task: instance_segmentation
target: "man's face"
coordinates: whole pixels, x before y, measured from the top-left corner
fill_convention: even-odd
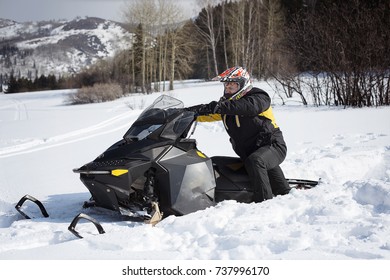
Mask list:
[[[236,82],[224,82],[224,90],[225,94],[231,95],[236,93],[239,89],[239,84]]]

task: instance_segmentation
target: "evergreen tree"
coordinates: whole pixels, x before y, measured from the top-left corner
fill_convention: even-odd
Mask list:
[[[17,80],[15,78],[12,73],[10,76],[10,78],[8,84],[8,86],[6,92],[7,93],[14,93],[18,92],[19,89]]]
[[[134,74],[135,80],[135,86],[140,89],[143,94],[145,91],[145,65],[146,67],[145,58],[145,54],[146,50],[145,45],[145,36],[142,24],[139,24],[136,29],[134,37],[133,52],[133,67],[135,75]]]

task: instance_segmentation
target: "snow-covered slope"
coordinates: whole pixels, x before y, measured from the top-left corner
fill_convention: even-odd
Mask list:
[[[127,31],[122,24],[115,22],[98,18],[89,17],[85,18],[79,18],[69,21],[26,22],[22,23],[8,20],[0,20],[0,52],[1,75],[9,74],[12,72],[16,75],[35,78],[35,76],[54,74],[55,75],[65,75],[77,72],[83,67],[92,63],[101,58],[111,57],[118,51],[129,48],[131,40],[132,34]]]
[[[294,190],[289,194],[258,204],[243,204],[227,200],[214,207],[181,217],[168,217],[154,227],[125,220],[116,214],[102,209],[82,209],[83,202],[89,199],[89,194],[72,169],[92,160],[122,136],[141,111],[161,94],[133,95],[108,103],[68,106],[63,103],[70,91],[43,92],[0,95],[0,260],[52,259],[149,260],[153,259],[168,260],[297,260],[390,260],[390,127],[388,123],[390,108],[375,108],[353,109],[305,107],[293,104],[281,106],[275,98],[274,113],[289,146],[288,156],[282,166],[286,176],[291,178],[322,179],[322,184],[311,190]],[[198,148],[207,155],[234,155],[222,124],[218,123],[199,123],[194,136],[198,141]],[[218,99],[222,86],[216,82],[202,83],[177,83],[176,89],[169,94],[184,101],[186,106]],[[42,218],[37,214],[34,220],[24,220],[13,207],[19,198],[28,193],[41,199],[50,214],[50,218]],[[84,239],[78,239],[66,229],[73,218],[78,212],[84,212],[100,220],[107,234],[98,235],[92,224],[80,224],[78,229],[84,233]],[[261,87],[273,94],[266,83],[256,83]]]

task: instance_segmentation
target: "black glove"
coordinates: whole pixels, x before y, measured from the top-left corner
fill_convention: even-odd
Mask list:
[[[220,104],[221,106],[221,101],[215,102],[214,100],[215,104],[213,110],[213,114],[219,114],[221,113],[221,109]]]
[[[216,114],[220,114],[221,112],[221,103],[227,100],[225,99],[227,98],[221,97],[219,101],[213,101],[208,104],[202,104],[189,107],[185,108],[185,110],[191,111],[195,113],[197,115],[203,115]]]
[[[227,100],[225,97],[221,97],[218,102],[213,101],[212,104],[213,102],[213,114],[221,114],[221,104]]]
[[[214,101],[208,104],[202,104],[189,107],[185,108],[185,110],[191,111],[195,113],[197,115],[205,115],[212,114],[217,102]]]

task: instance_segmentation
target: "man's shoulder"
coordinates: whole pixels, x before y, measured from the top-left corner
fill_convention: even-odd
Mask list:
[[[255,95],[260,94],[265,95],[269,97],[269,94],[265,91],[262,89],[256,87],[252,87],[252,89],[247,93],[249,94],[253,94]]]

